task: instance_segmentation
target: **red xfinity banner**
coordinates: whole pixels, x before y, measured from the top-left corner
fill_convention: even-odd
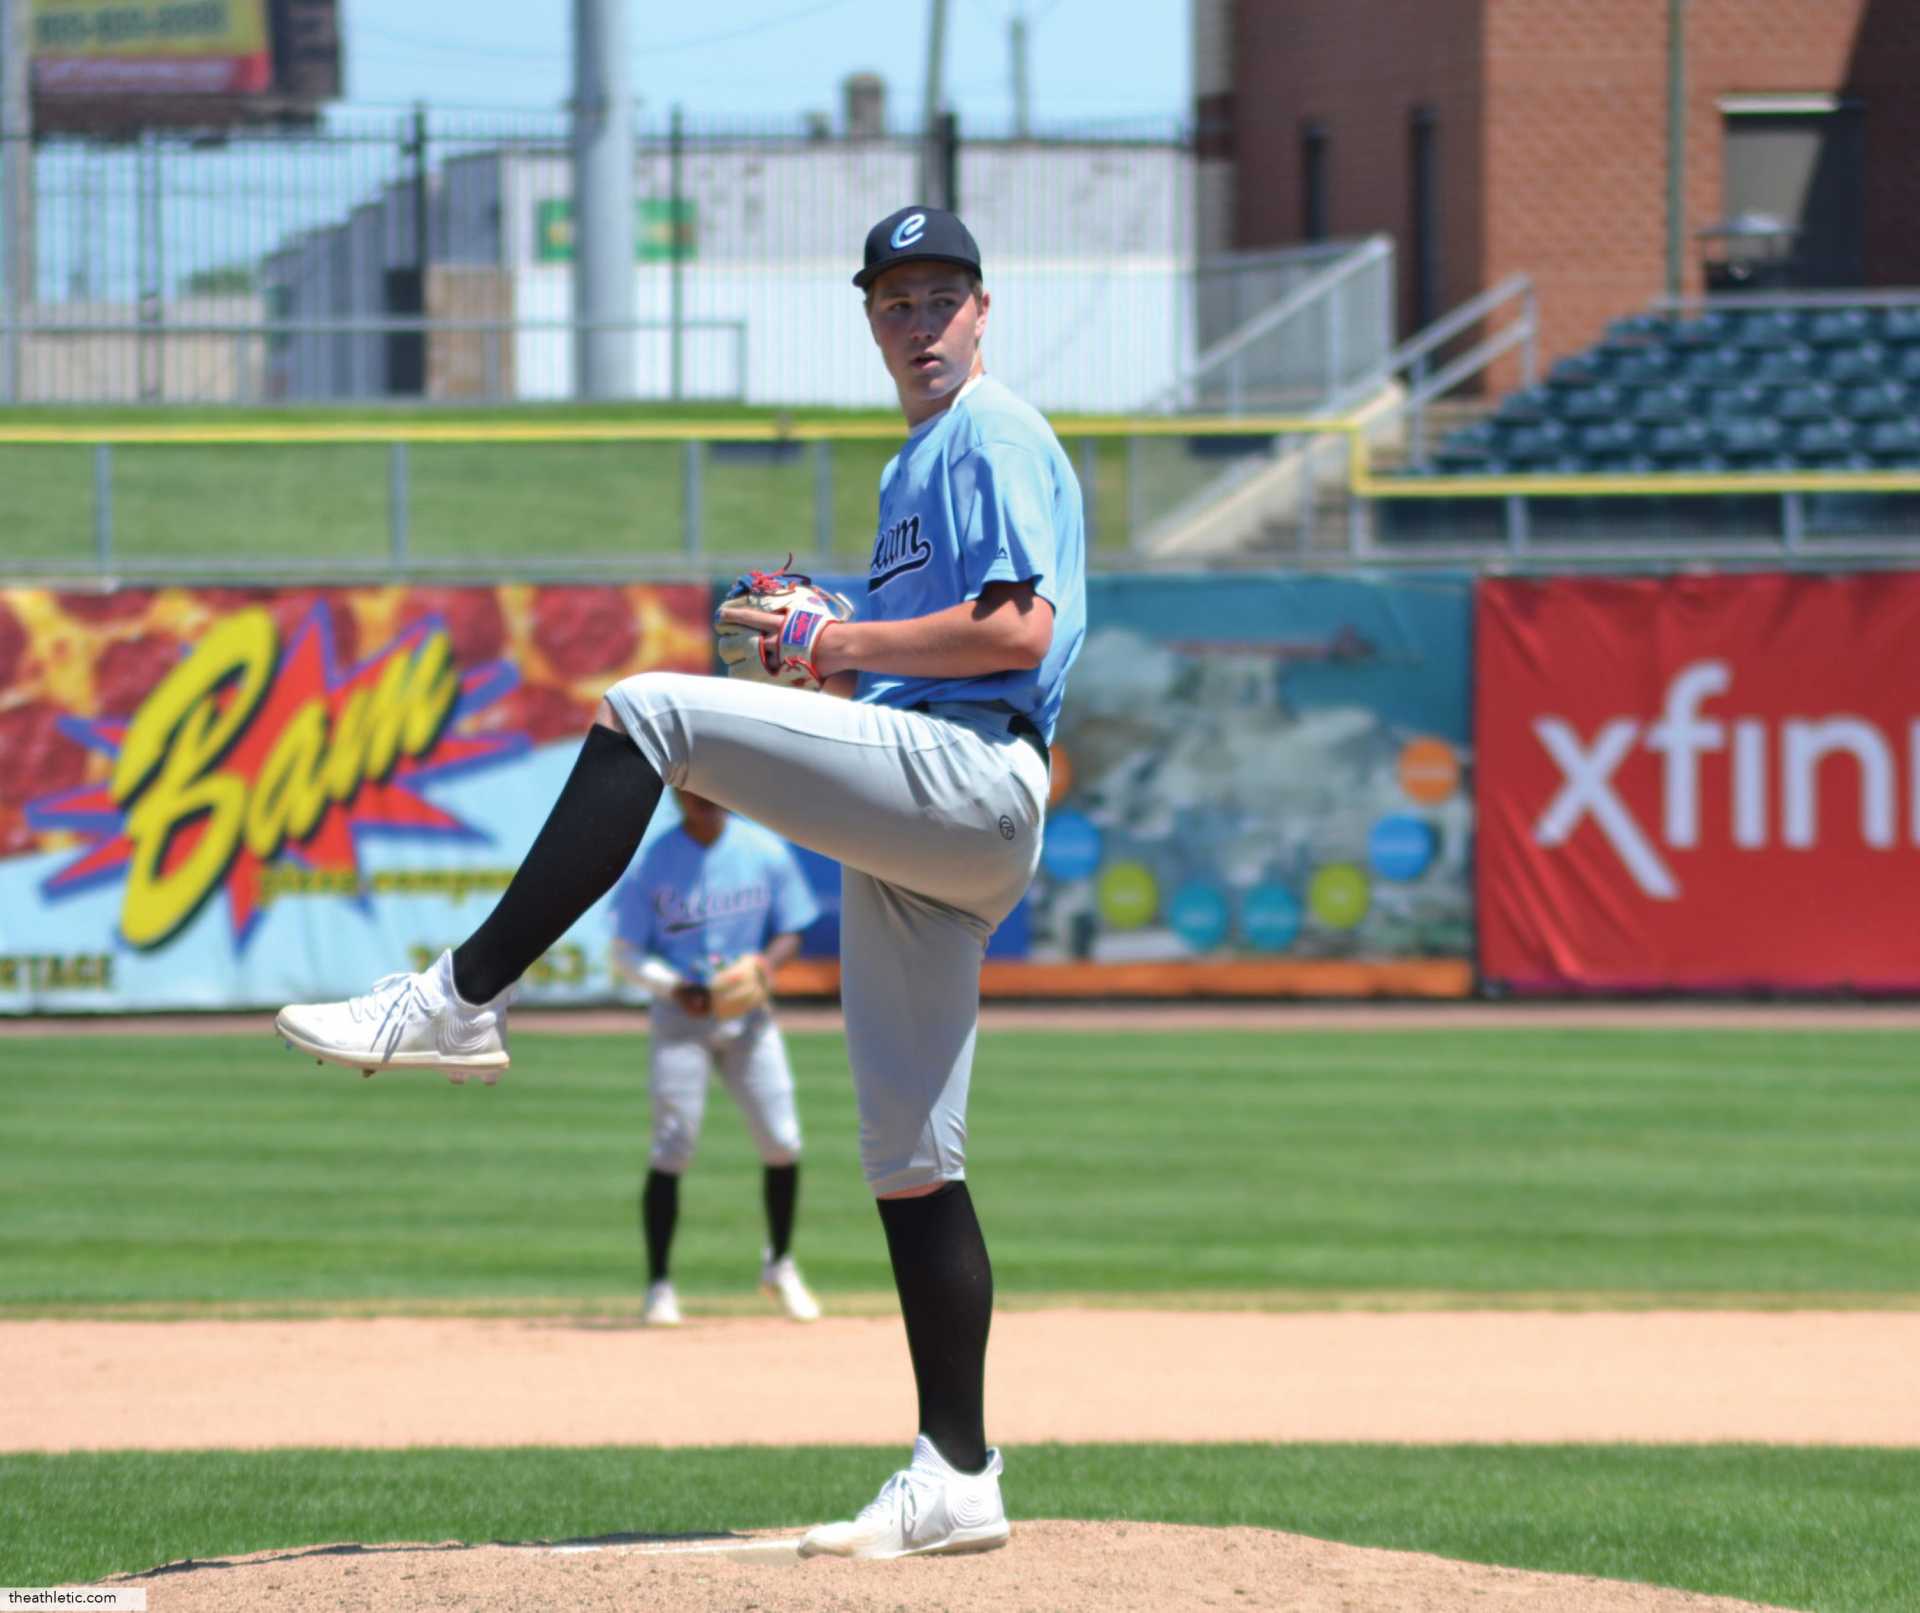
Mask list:
[[[1480,587],[1476,615],[1479,946],[1482,976],[1520,990],[1745,988],[1915,990],[1920,980],[1920,575],[1767,575],[1651,580],[1497,580]]]

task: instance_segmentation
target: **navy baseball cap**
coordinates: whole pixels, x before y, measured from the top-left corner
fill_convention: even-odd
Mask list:
[[[975,240],[960,219],[952,212],[915,204],[899,210],[874,225],[866,237],[863,269],[853,277],[853,284],[865,291],[880,275],[902,264],[918,261],[953,262],[980,276],[980,254]]]

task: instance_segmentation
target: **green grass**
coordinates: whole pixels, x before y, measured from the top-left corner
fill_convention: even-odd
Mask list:
[[[116,445],[111,452],[113,551],[122,561],[142,564],[341,561],[380,565],[390,553],[386,444]],[[635,558],[686,555],[684,459],[681,443],[410,444],[408,548],[416,560],[524,565],[530,553],[561,563],[603,563],[614,569]],[[903,436],[897,415],[819,410],[778,411],[723,405],[594,407],[561,405],[496,411],[394,409],[360,414],[321,410],[0,410],[0,425],[110,426],[339,425],[348,422],[547,423],[589,418],[876,423],[889,437],[832,444],[833,562],[857,568],[872,550],[878,476]],[[708,557],[753,557],[788,549],[820,565],[811,447],[790,458],[758,459],[720,451],[705,461],[700,541]],[[11,568],[90,567],[94,559],[94,450],[88,446],[0,446],[0,518]],[[1162,513],[1218,468],[1210,461],[1191,461],[1178,440],[1145,445],[1139,463],[1143,519]],[[1115,438],[1097,445],[1094,538],[1099,549],[1125,550],[1129,507],[1127,444]]]
[[[1805,1609],[1885,1613],[1916,1606],[1911,1568],[1920,1558],[1920,1452],[1738,1447],[1037,1446],[1011,1450],[1005,1492],[1014,1515],[1271,1527],[1355,1544],[1431,1552],[1458,1559],[1661,1584]],[[858,1501],[898,1459],[898,1451],[851,1448],[599,1450],[278,1451],[0,1456],[0,1582],[27,1587],[142,1570],[173,1560],[344,1541],[531,1541],[795,1526],[817,1520],[823,1505]]]
[[[971,1117],[972,1176],[1003,1293],[1013,1304],[1062,1293],[1442,1302],[1634,1302],[1913,1303],[1920,1294],[1920,1087],[1912,1081],[1912,1038],[1895,1032],[1510,1031],[1415,1034],[992,1034],[980,1044]],[[521,1035],[508,1079],[493,1091],[394,1075],[366,1082],[283,1053],[261,1037],[81,1038],[0,1041],[8,1167],[0,1186],[0,1308],[16,1314],[121,1306],[630,1302],[638,1276],[635,1196],[647,1146],[641,1038]],[[858,1171],[852,1098],[837,1036],[792,1035],[807,1144],[800,1244],[810,1277],[827,1293],[877,1293],[889,1287],[880,1236]],[[757,1167],[732,1106],[715,1094],[702,1155],[687,1180],[676,1276],[695,1299],[741,1292],[759,1247]]]

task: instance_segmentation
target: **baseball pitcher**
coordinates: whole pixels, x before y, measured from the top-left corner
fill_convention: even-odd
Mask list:
[[[1048,744],[1084,630],[1084,516],[1078,479],[1046,420],[984,370],[990,302],[974,237],[952,213],[912,205],[873,226],[858,274],[869,331],[895,388],[909,433],[883,474],[867,585],[851,615],[800,579],[749,575],[717,615],[732,678],[645,673],[610,688],[552,813],[496,908],[469,939],[422,974],[385,978],[364,998],[282,1010],[280,1035],[323,1060],[359,1068],[420,1067],[492,1081],[508,1063],[506,1020],[512,985],[622,874],[666,785],[690,789],[842,863],[842,993],[865,1177],[879,1204],[918,1391],[919,1433],[910,1460],[853,1519],[812,1529],[803,1551],[873,1557],[991,1549],[1008,1539],[999,1453],[985,1444],[982,1401],[993,1275],[966,1179],[966,1115],[985,941],[1023,896],[1037,864],[1049,779]]]

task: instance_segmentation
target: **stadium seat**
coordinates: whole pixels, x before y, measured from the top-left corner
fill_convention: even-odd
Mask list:
[[[1909,417],[1876,423],[1867,430],[1865,445],[1872,454],[1881,461],[1905,465],[1920,465],[1920,419]]]
[[[1832,418],[1821,418],[1800,426],[1792,435],[1793,451],[1802,459],[1828,460],[1848,453],[1853,449],[1859,430],[1851,421]]]
[[[1858,421],[1887,420],[1912,416],[1906,389],[1899,382],[1883,381],[1848,389],[1841,398],[1841,411],[1846,417]]]
[[[1878,326],[1878,339],[1891,344],[1920,344],[1920,307],[1898,307],[1882,310]]]
[[[1749,373],[1754,382],[1775,386],[1797,386],[1817,378],[1819,360],[1815,350],[1808,346],[1796,343],[1754,353],[1755,361]]]
[[[1500,443],[1500,454],[1517,465],[1532,465],[1558,458],[1567,451],[1569,434],[1566,427],[1557,421],[1546,421],[1536,424],[1519,427],[1503,433]]]
[[[1791,422],[1824,421],[1835,415],[1837,394],[1832,386],[1820,383],[1804,387],[1788,389],[1782,392],[1772,412],[1779,418]]]
[[[1903,351],[1894,367],[1894,373],[1897,378],[1906,382],[1920,382],[1920,346],[1916,346]]]
[[[1806,324],[1805,339],[1815,347],[1856,347],[1872,336],[1874,321],[1869,310],[1857,307],[1826,309],[1815,312]]]
[[[1824,367],[1824,379],[1843,386],[1862,385],[1885,379],[1890,368],[1886,349],[1876,342],[1863,342],[1852,347],[1833,350],[1827,356]]]
[[[1727,418],[1714,423],[1713,436],[1715,444],[1730,461],[1739,462],[1779,453],[1784,437],[1784,429],[1778,420],[1768,417]]]
[[[1643,422],[1662,422],[1692,418],[1697,410],[1692,389],[1684,385],[1669,384],[1643,390],[1634,398],[1631,413],[1635,420]]]
[[[1546,386],[1536,385],[1516,392],[1503,399],[1495,417],[1502,424],[1532,423],[1549,418],[1553,415],[1553,398]]]
[[[1799,316],[1791,310],[1762,310],[1742,315],[1734,335],[1736,345],[1751,352],[1765,352],[1798,346]]]
[[[1772,408],[1772,396],[1766,388],[1755,385],[1721,387],[1707,391],[1701,399],[1702,412],[1710,419],[1747,418],[1769,414]]]
[[[1615,319],[1606,327],[1605,346],[1617,350],[1626,348],[1658,345],[1664,343],[1671,333],[1672,327],[1669,321],[1660,316],[1643,313]]]
[[[1650,453],[1669,469],[1673,461],[1691,461],[1708,452],[1711,439],[1710,428],[1698,419],[1661,426],[1655,429],[1648,444]]]
[[[1620,386],[1643,386],[1660,384],[1668,378],[1674,368],[1672,355],[1666,349],[1649,348],[1622,353],[1612,365],[1611,381]]]
[[[1736,347],[1721,346],[1687,351],[1676,373],[1681,381],[1697,385],[1717,385],[1739,380],[1745,376],[1750,366],[1748,356]]]
[[[1629,420],[1616,419],[1588,425],[1580,430],[1577,441],[1581,454],[1590,458],[1612,455],[1624,455],[1635,450],[1640,441],[1638,428]]]
[[[1726,313],[1714,311],[1694,319],[1682,322],[1672,327],[1667,338],[1669,346],[1683,350],[1715,350],[1727,345],[1733,331],[1734,319]]]
[[[1585,388],[1569,389],[1560,395],[1560,412],[1568,421],[1592,421],[1613,418],[1621,414],[1624,406],[1621,392],[1618,387],[1606,383]]]

